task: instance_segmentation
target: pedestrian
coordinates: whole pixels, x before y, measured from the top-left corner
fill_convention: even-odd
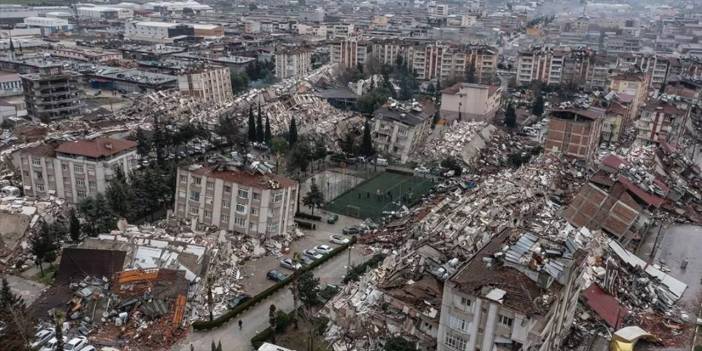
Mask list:
[[[243,326],[243,324],[242,320],[238,320],[238,325],[240,330],[242,330]]]

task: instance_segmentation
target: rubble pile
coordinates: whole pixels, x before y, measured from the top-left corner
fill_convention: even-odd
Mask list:
[[[475,157],[479,156],[479,152],[491,138],[497,128],[484,122],[462,122],[455,124],[443,131],[439,137],[428,140],[419,152],[420,158],[428,162],[441,160],[447,157],[454,157],[462,159],[468,164],[472,163]]]

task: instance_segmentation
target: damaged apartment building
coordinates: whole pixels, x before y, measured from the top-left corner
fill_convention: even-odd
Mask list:
[[[245,166],[240,163],[228,162],[212,166],[194,165],[179,168],[177,174],[177,188],[175,196],[175,215],[179,218],[196,220],[199,224],[211,226],[264,238],[281,235],[291,230],[294,226],[294,218],[297,208],[298,183],[288,178],[272,173],[270,168],[263,163],[255,162]]]

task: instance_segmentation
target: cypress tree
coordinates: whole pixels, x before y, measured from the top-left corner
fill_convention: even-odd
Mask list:
[[[251,105],[249,110],[248,127],[248,138],[249,142],[253,142],[256,141],[256,127],[254,115],[252,106]]]
[[[291,120],[289,127],[289,132],[288,141],[290,146],[292,146],[296,143],[298,139],[296,121],[294,117]]]
[[[264,128],[262,118],[262,116],[261,107],[259,103],[258,110],[258,114],[256,124],[256,141],[260,143],[264,142]]]

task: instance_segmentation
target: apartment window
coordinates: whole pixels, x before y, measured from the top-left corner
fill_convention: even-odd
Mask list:
[[[179,198],[186,198],[187,194],[185,190],[180,190],[179,193]]]
[[[90,166],[87,167],[87,171],[88,175],[95,175],[95,166],[88,165]]]
[[[200,199],[200,192],[196,191],[191,191],[190,201],[199,201]]]
[[[461,305],[463,306],[470,307],[471,305],[471,300],[465,297],[461,297]]]
[[[260,193],[256,193],[255,191],[252,195],[252,199],[255,200],[259,200],[260,198]]]
[[[460,336],[456,335],[452,333],[447,333],[446,336],[445,343],[448,347],[453,349],[462,351],[466,349],[467,341],[466,339]]]
[[[283,194],[281,193],[277,193],[274,195],[273,202],[276,203],[281,202],[283,198]]]
[[[251,214],[253,215],[257,215],[258,213],[258,209],[253,207],[251,209]]]
[[[44,192],[44,185],[42,184],[36,184],[37,191],[42,192]]]
[[[506,327],[511,327],[513,323],[513,319],[502,315],[499,315],[499,323]]]
[[[235,224],[242,227],[245,226],[246,220],[244,217],[236,217],[235,220]]]
[[[228,223],[229,221],[229,216],[225,214],[224,213],[221,217],[221,222],[224,223]]]
[[[68,164],[64,163],[63,164],[62,162],[61,167],[63,171],[68,171],[69,167]]]
[[[83,173],[84,167],[83,169],[83,165],[74,165],[74,172],[79,173]]]
[[[209,190],[213,190],[214,188],[214,182],[207,182],[206,185],[206,189]]]
[[[222,203],[222,207],[225,208],[230,208],[231,202],[228,200],[223,200]]]
[[[212,214],[212,212],[207,210],[205,210],[204,213],[204,217],[206,218],[210,218]]]
[[[449,325],[451,328],[456,330],[467,331],[469,323],[467,321],[449,314]]]
[[[241,204],[237,204],[236,207],[236,212],[239,213],[245,214],[246,212],[246,206]]]
[[[35,171],[35,178],[38,179],[42,179],[43,177],[43,173],[40,171]]]
[[[198,214],[198,208],[193,206],[194,207],[190,207],[190,210],[191,214],[196,215]]]
[[[91,188],[95,188],[97,187],[97,183],[94,181],[90,181],[89,180],[88,185]]]
[[[227,193],[231,193],[232,189],[232,187],[228,185],[224,185],[224,192]]]
[[[33,165],[36,166],[41,166],[41,161],[38,159],[33,159],[32,162]]]
[[[85,181],[81,179],[77,179],[76,181],[76,185],[80,187],[84,187],[85,185]]]
[[[80,200],[80,198],[85,198],[86,196],[86,192],[83,190],[78,190],[77,192],[77,196]]]
[[[278,231],[278,223],[269,223],[267,226],[267,232],[274,233]]]
[[[240,198],[247,199],[249,194],[248,190],[239,190],[238,193],[238,195]]]
[[[188,177],[185,175],[181,175],[180,178],[180,182],[187,182]]]
[[[201,184],[201,181],[202,179],[198,177],[193,177],[192,180],[193,178],[193,183],[199,185]]]

